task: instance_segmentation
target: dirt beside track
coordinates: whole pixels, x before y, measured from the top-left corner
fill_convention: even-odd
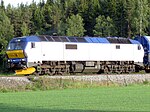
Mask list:
[[[49,78],[56,78],[69,79],[83,81],[90,81],[91,83],[94,82],[108,83],[112,83],[122,85],[134,84],[135,82],[136,84],[139,83],[150,82],[150,74],[129,74],[131,75],[127,74],[123,74],[125,75],[91,75],[85,76],[87,75],[79,76],[49,76]]]
[[[30,80],[27,79],[27,77],[0,77],[0,88],[13,88],[18,87],[25,86],[30,83],[31,83]]]
[[[91,83],[94,82],[103,82],[114,83],[122,85],[124,85],[136,83],[142,83],[146,81],[150,82],[150,74],[138,74],[134,75],[136,74],[129,75],[125,74],[127,75],[91,75],[75,76],[46,76],[34,77],[34,79],[37,79],[42,77],[46,78],[57,79],[68,79],[82,81],[90,81]],[[27,84],[29,84],[33,82],[31,81],[30,81],[29,77],[0,77],[0,87],[6,86],[4,87],[6,87],[23,86]]]

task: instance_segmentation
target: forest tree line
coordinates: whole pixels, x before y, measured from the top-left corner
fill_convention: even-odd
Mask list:
[[[20,4],[16,7],[14,7],[9,4],[8,6],[4,6],[4,0],[1,0],[0,7],[0,53],[3,54],[6,47],[10,39],[17,37],[29,35],[52,35],[54,34],[64,36],[98,36],[100,37],[113,36],[131,38],[136,35],[150,35],[150,0],[48,0],[45,2],[42,0],[38,4],[33,0],[31,4]]]

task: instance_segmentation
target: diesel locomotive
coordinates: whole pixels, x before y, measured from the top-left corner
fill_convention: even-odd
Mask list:
[[[7,59],[8,68],[15,71],[17,75],[25,75],[34,74],[38,75],[45,74],[52,75],[61,74],[61,75],[69,73],[81,73],[85,72],[98,73],[126,73],[137,72],[144,69],[149,72],[150,55],[149,54],[149,43],[150,37],[146,36],[140,37],[136,37],[134,40],[125,38],[117,37],[108,37],[104,38],[100,37],[75,37],[59,36],[41,35],[37,36],[33,35],[34,36],[26,36],[14,38],[10,41],[6,52],[8,60]]]

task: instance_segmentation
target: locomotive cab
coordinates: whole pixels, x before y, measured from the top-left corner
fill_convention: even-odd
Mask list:
[[[20,69],[22,73],[20,74],[26,74],[27,71],[30,73],[32,72],[30,71],[34,72],[34,68],[28,68],[30,70],[27,70],[27,66],[28,65],[27,60],[27,53],[25,51],[27,44],[28,43],[26,38],[22,37],[17,37],[19,38],[14,38],[9,42],[6,53],[7,55],[8,60],[7,61],[8,69],[12,70],[14,71],[15,69],[16,74],[19,73]],[[21,70],[24,69],[24,71]]]
[[[16,69],[20,68],[24,68],[26,65],[27,55],[26,57],[25,52],[24,50],[26,46],[27,42],[26,43],[25,39],[21,38],[15,38],[11,40],[8,46],[6,54],[7,54],[8,60],[8,64],[10,67],[11,68],[16,68]]]

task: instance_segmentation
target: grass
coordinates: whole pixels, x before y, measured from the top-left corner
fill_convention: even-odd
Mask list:
[[[11,72],[4,72],[6,73],[0,72],[0,76],[15,76],[15,73]]]
[[[137,86],[117,87],[102,87],[94,88],[74,89],[53,90],[45,91],[39,91],[25,92],[5,93],[0,93],[0,112],[52,112],[150,112],[150,86],[148,85],[135,85]]]

